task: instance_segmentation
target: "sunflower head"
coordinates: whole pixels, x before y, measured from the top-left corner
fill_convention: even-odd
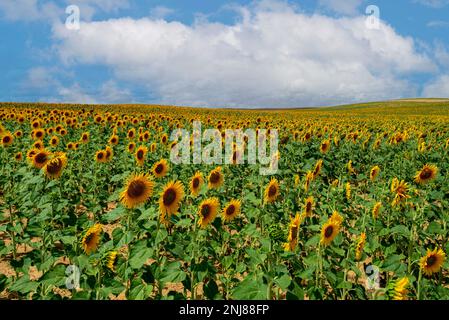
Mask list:
[[[58,153],[50,160],[44,165],[43,170],[47,178],[52,179],[56,179],[60,177],[65,166],[66,166],[67,162],[67,158],[65,154],[63,153]]]
[[[181,201],[184,197],[184,188],[183,184],[179,181],[169,181],[164,187],[162,192],[160,193],[159,204],[160,219],[163,223],[167,223],[172,215],[177,213],[179,209]]]
[[[32,164],[35,168],[39,169],[43,168],[50,159],[51,153],[44,149],[40,149],[42,150],[35,150],[35,154],[33,156],[32,160]]]
[[[19,152],[15,154],[15,160],[19,162],[22,161],[23,157],[23,156],[22,152]]]
[[[241,202],[242,201],[233,199],[226,205],[222,212],[222,219],[225,221],[230,222],[240,214],[241,206]]]
[[[382,205],[382,203],[381,202],[377,202],[374,206],[372,210],[372,215],[374,219],[377,219],[379,215]]]
[[[160,178],[165,176],[169,170],[169,166],[166,160],[165,159],[161,159],[161,160],[155,163],[152,169],[153,174],[156,178]]]
[[[102,230],[102,225],[100,224],[95,224],[95,225],[89,228],[85,234],[82,240],[82,245],[85,252],[88,255],[97,250],[100,239],[100,237]]]
[[[331,219],[329,219],[323,226],[321,230],[321,237],[320,241],[323,245],[327,246],[331,244],[331,243],[338,234],[340,229],[340,224],[335,221]]]
[[[438,171],[438,168],[434,165],[430,165],[426,164],[421,170],[417,172],[414,178],[414,181],[419,184],[425,184],[435,179],[437,175]]]
[[[107,162],[106,155],[106,154],[105,150],[100,150],[96,152],[95,157],[95,161],[99,163],[103,163]]]
[[[136,145],[134,142],[130,142],[128,145],[127,149],[129,153],[133,153],[135,149]]]
[[[139,166],[143,166],[148,151],[147,147],[143,146],[141,146],[136,150],[135,155],[136,161]]]
[[[111,136],[109,140],[109,143],[113,145],[117,145],[119,141],[119,140],[118,136],[114,134],[114,135]]]
[[[106,267],[113,272],[115,272],[115,268],[118,258],[118,252],[116,251],[112,251],[108,253],[106,257]]]
[[[201,202],[198,212],[199,218],[198,224],[202,227],[200,228],[206,228],[216,217],[217,213],[219,209],[219,202],[218,198],[213,197],[215,198],[208,198]]]
[[[323,153],[327,153],[329,151],[330,147],[330,141],[331,140],[327,139],[323,141],[322,141],[320,145],[320,152]]]
[[[280,190],[278,180],[274,178],[272,178],[270,182],[268,184],[265,189],[264,196],[264,201],[267,203],[271,203],[275,202],[278,197],[280,193]]]
[[[201,172],[197,171],[193,177],[192,177],[189,185],[190,189],[191,195],[196,197],[199,193],[204,182],[203,177]]]
[[[373,181],[374,181],[380,172],[380,170],[379,166],[373,166],[375,167],[371,168],[370,173],[370,180]]]
[[[211,189],[216,189],[220,188],[223,184],[224,180],[224,177],[221,171],[222,167],[218,167],[216,168],[210,172],[208,179],[208,188]]]
[[[305,216],[310,217],[312,216],[313,212],[314,204],[314,200],[313,196],[309,196],[305,201],[304,208]]]
[[[443,250],[441,249],[436,248],[432,251],[428,249],[426,255],[420,259],[420,267],[422,271],[425,275],[430,276],[435,273],[439,272],[446,258],[446,256]]]
[[[361,259],[366,240],[366,235],[364,231],[360,236],[357,242],[356,247],[355,256],[357,261],[359,261]]]
[[[389,284],[388,296],[389,294],[390,299],[395,300],[407,300],[408,291],[407,287],[409,286],[409,280],[406,276],[402,278],[397,280],[393,282],[391,286]]]
[[[148,174],[132,174],[128,179],[125,184],[124,188],[121,194],[120,199],[121,203],[126,207],[131,209],[139,206],[145,203],[149,199],[153,192],[154,187],[154,183],[151,178]]]
[[[294,251],[298,243],[298,239],[299,229],[301,222],[301,215],[297,213],[295,217],[291,219],[291,221],[289,225],[289,229],[287,243],[284,244],[284,250],[290,252]]]
[[[82,143],[87,143],[89,140],[90,136],[89,132],[84,132],[83,134],[82,132],[81,138],[82,139],[80,139]]]
[[[7,147],[13,144],[14,140],[14,136],[7,132],[1,136],[1,143],[3,147]]]
[[[322,168],[323,162],[323,160],[321,159],[319,160],[318,160],[313,171],[313,179],[316,179],[320,173]]]

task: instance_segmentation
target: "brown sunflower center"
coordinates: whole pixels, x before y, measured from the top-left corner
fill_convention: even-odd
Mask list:
[[[142,160],[144,155],[144,151],[142,150],[138,150],[137,154],[137,158],[140,160]]]
[[[99,153],[98,155],[97,153],[97,159],[101,160],[102,158],[103,160],[104,154],[103,153]]]
[[[234,214],[236,210],[235,206],[231,204],[231,205],[228,206],[226,210],[226,215],[230,216]]]
[[[35,157],[35,161],[40,164],[45,163],[47,160],[47,155],[44,153],[38,153]]]
[[[420,174],[420,178],[426,180],[424,179],[429,179],[432,175],[432,170],[428,168],[424,168],[421,172]]]
[[[431,267],[436,263],[437,259],[434,255],[432,255],[428,257],[426,263],[427,267]]]
[[[333,234],[334,228],[333,226],[328,226],[325,230],[324,234],[326,238],[328,238]]]
[[[194,189],[198,188],[198,187],[200,183],[200,182],[199,178],[194,178],[192,182],[192,185]]]
[[[140,181],[132,181],[129,186],[127,190],[127,193],[130,198],[137,198],[143,195],[145,191],[146,187],[144,182]]]
[[[158,164],[155,169],[155,171],[157,174],[161,174],[162,173],[164,168],[163,164]]]
[[[170,206],[175,200],[177,195],[176,191],[172,188],[170,188],[166,190],[163,195],[163,202],[165,206]]]
[[[307,202],[306,207],[306,211],[309,212],[312,210],[312,203],[311,202]]]
[[[211,208],[209,204],[206,204],[202,206],[201,210],[201,214],[203,218],[203,219],[207,219],[211,212]]]
[[[62,163],[61,159],[55,159],[48,164],[47,168],[47,172],[51,174],[55,174],[59,173],[62,168]]]
[[[85,243],[88,247],[90,245],[93,240],[95,235],[94,233],[91,233],[87,235],[85,239]]]
[[[271,185],[269,188],[268,192],[268,196],[270,197],[274,197],[276,195],[277,191],[277,187],[275,185]]]
[[[220,179],[220,173],[218,172],[212,172],[209,180],[210,180],[211,183],[214,184],[218,183]]]
[[[12,139],[8,136],[4,136],[6,137],[3,137],[3,143],[9,143],[11,140]]]
[[[36,133],[36,137],[41,138],[43,134],[43,133],[39,131],[37,132]]]

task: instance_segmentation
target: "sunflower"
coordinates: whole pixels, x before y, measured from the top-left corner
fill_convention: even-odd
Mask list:
[[[347,182],[345,186],[345,189],[346,199],[349,201],[351,197],[351,186],[350,182]]]
[[[370,173],[370,180],[373,181],[374,181],[380,172],[380,170],[379,166],[373,166],[375,167],[371,168]]]
[[[128,148],[128,152],[133,153],[134,149],[135,151],[136,144],[134,142],[130,142],[128,145],[127,150]]]
[[[409,190],[409,184],[404,181],[404,180],[400,181],[396,178],[394,178],[391,185],[391,192],[395,194],[395,197],[392,204],[394,206],[398,204],[404,200],[409,198],[411,197],[407,194]]]
[[[390,293],[390,296],[391,294],[393,300],[406,300],[408,292],[407,288],[409,284],[409,279],[406,277],[402,277],[404,278],[399,279],[394,282],[393,287]]]
[[[295,187],[298,187],[300,181],[300,177],[297,173],[294,177],[294,183]]]
[[[222,212],[222,216],[223,220],[228,222],[232,221],[235,217],[239,215],[241,210],[241,202],[242,201],[233,199],[226,205]]]
[[[1,142],[2,146],[7,147],[13,144],[14,140],[14,136],[8,132],[1,137]]]
[[[313,196],[309,196],[305,201],[304,208],[304,212],[306,217],[311,217],[313,213],[314,202],[314,198]]]
[[[135,157],[138,165],[141,166],[143,166],[146,156],[146,155],[148,151],[147,147],[143,146],[141,146],[136,150],[135,155]]]
[[[343,222],[344,218],[336,211],[335,210],[330,218],[330,220],[331,220],[338,224],[339,225],[341,225]]]
[[[271,203],[275,202],[280,193],[278,180],[274,178],[272,178],[270,182],[268,184],[265,189],[264,195],[264,199],[265,203]]]
[[[202,228],[206,228],[215,218],[219,209],[219,201],[218,199],[214,197],[215,198],[209,198],[202,201],[199,207],[198,214],[200,218],[198,222],[198,223]]]
[[[161,159],[161,160],[154,164],[152,171],[154,176],[157,178],[160,178],[165,176],[169,170],[169,166],[166,160],[165,159]]]
[[[308,171],[306,174],[304,185],[305,192],[308,192],[309,187],[311,182],[314,178],[313,172],[312,171]]]
[[[43,139],[45,135],[45,130],[44,130],[40,128],[36,129],[35,128],[32,132],[32,138],[36,140],[43,140]]]
[[[441,249],[436,248],[432,251],[428,249],[426,255],[420,259],[420,265],[421,269],[424,274],[429,276],[433,274],[439,272],[446,258],[446,256],[443,250]]]
[[[296,215],[291,221],[289,225],[289,231],[288,236],[287,243],[284,244],[284,250],[290,252],[294,251],[298,243],[298,239],[299,229],[301,221],[300,215],[296,213]]]
[[[184,196],[184,188],[183,184],[179,181],[173,182],[175,181],[170,181],[164,186],[163,190],[160,194],[159,202],[159,206],[160,218],[162,222],[167,223],[169,219],[172,214],[176,214],[179,209],[180,203]]]
[[[210,173],[208,177],[208,188],[211,189],[216,189],[220,188],[224,181],[224,177],[221,171],[222,167],[218,167],[213,170]]]
[[[44,165],[43,170],[47,178],[52,179],[56,179],[60,177],[65,166],[66,166],[67,162],[67,158],[65,154],[63,153],[58,153],[55,157],[50,160]]]
[[[199,193],[202,186],[204,182],[203,177],[201,172],[197,171],[193,177],[191,178],[189,186],[190,186],[190,189],[191,195],[196,197]]]
[[[160,140],[162,144],[166,144],[168,142],[168,138],[167,134],[164,133],[161,137]]]
[[[59,143],[60,140],[59,139],[57,136],[53,136],[50,140],[50,145],[54,147],[56,147]]]
[[[352,160],[348,160],[350,161],[347,164],[347,168],[348,172],[350,175],[355,174],[355,170],[352,165]]]
[[[150,150],[153,154],[156,150],[156,143],[152,143],[150,146]]]
[[[104,151],[105,151],[106,159],[107,162],[111,161],[114,153],[113,154],[113,150],[109,145],[107,146],[106,147]]]
[[[330,147],[331,144],[329,139],[325,139],[327,140],[322,141],[320,145],[320,152],[323,153],[327,153],[329,151]]]
[[[46,163],[50,160],[51,153],[48,151],[44,149],[40,150],[37,150],[32,159],[32,164],[35,168],[40,169],[44,167]]]
[[[84,132],[83,134],[82,132],[81,138],[81,142],[83,143],[87,143],[89,140],[90,136],[89,132]]]
[[[118,136],[114,134],[114,136],[113,134],[109,140],[109,143],[113,145],[117,145],[119,141],[119,140]]]
[[[99,163],[103,163],[107,162],[106,155],[106,154],[105,150],[100,150],[96,152],[95,157],[95,161]]]
[[[438,169],[435,165],[430,165],[426,164],[421,170],[417,172],[414,178],[414,181],[419,184],[425,184],[429,182],[437,177]]]
[[[23,136],[23,132],[20,130],[18,130],[14,133],[15,137],[19,138]]]
[[[129,130],[127,134],[128,139],[132,140],[132,138],[133,140],[136,134],[136,132],[135,128],[133,128]]]
[[[357,261],[359,261],[361,258],[363,253],[363,249],[365,245],[366,241],[366,235],[364,231],[360,236],[357,243],[356,247],[355,256]]]
[[[34,142],[33,147],[36,149],[40,149],[40,150],[44,149],[44,145],[42,141],[41,140],[37,140],[39,141]]]
[[[331,184],[332,187],[336,188],[337,187],[339,183],[339,179],[334,179]]]
[[[113,272],[115,272],[115,265],[117,261],[118,252],[116,251],[112,251],[108,253],[107,258],[106,256],[107,262],[106,267]]]
[[[372,210],[372,215],[374,219],[377,219],[380,212],[380,211],[382,204],[381,202],[377,202],[374,206]]]
[[[19,162],[22,161],[23,157],[23,156],[22,152],[19,152],[15,154],[15,160]]]
[[[89,255],[92,252],[96,251],[100,240],[100,235],[102,231],[102,225],[100,224],[95,224],[95,225],[89,228],[84,236],[82,240],[82,245],[85,252],[85,253]]]
[[[313,171],[313,179],[316,179],[320,173],[323,163],[323,160],[321,159],[319,160],[318,160]]]
[[[67,149],[70,150],[74,150],[75,148],[75,147],[73,142],[69,142],[67,145]]]
[[[328,246],[333,240],[337,235],[339,233],[340,225],[335,221],[331,219],[329,219],[323,226],[321,230],[321,238],[320,242],[326,246]]]
[[[125,207],[130,208],[134,208],[146,202],[153,193],[154,183],[151,178],[148,174],[134,174],[129,177],[121,194],[120,200]]]

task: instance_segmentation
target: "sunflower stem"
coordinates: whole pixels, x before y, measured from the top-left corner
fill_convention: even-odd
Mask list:
[[[417,289],[417,300],[419,301],[421,297],[421,286],[422,274],[422,270],[420,269],[418,278]]]

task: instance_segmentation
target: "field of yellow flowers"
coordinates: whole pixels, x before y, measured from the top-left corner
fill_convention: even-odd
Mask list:
[[[448,255],[449,251],[449,101],[386,102],[344,107],[296,110],[233,110],[131,105],[107,106],[29,104],[0,103],[0,299],[234,299],[449,299]],[[191,129],[193,121],[200,121],[204,128],[230,129],[245,128],[279,130],[279,169],[273,177],[259,175],[259,164],[175,165],[170,160],[170,151],[176,142],[170,141],[170,133],[177,128]]]

